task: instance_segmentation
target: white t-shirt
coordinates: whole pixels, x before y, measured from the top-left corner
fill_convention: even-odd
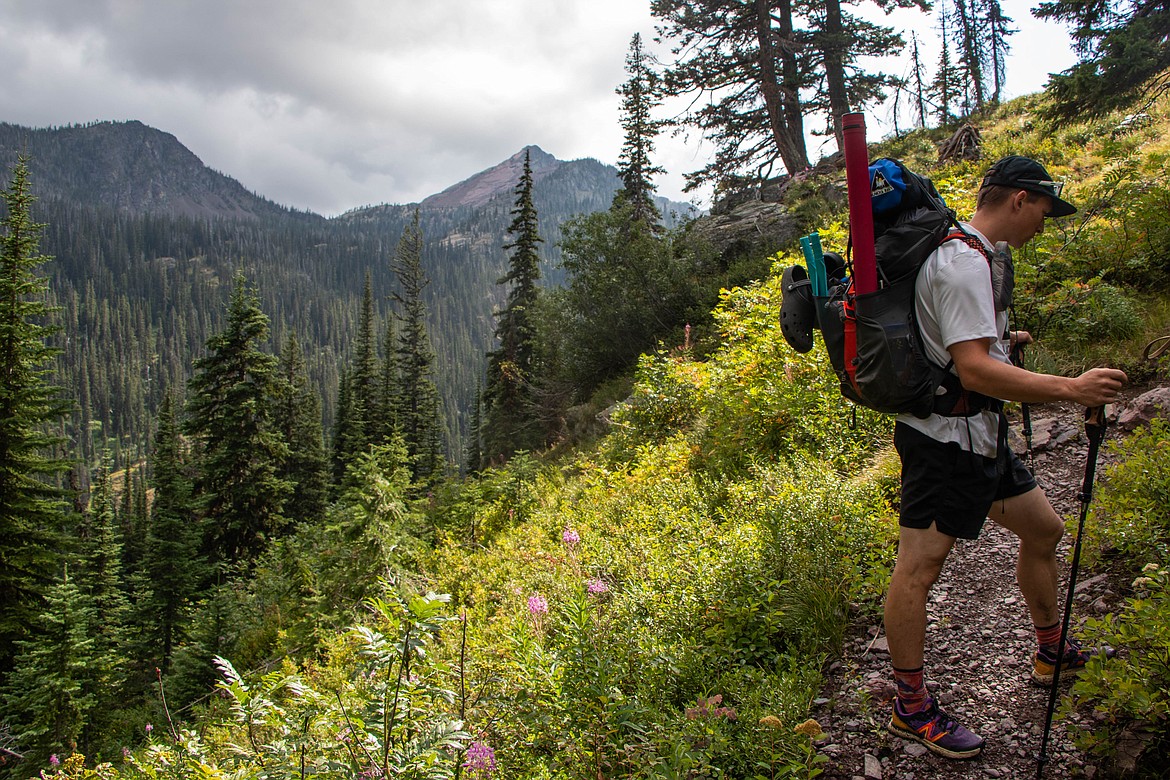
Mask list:
[[[941,245],[925,262],[918,275],[916,283],[916,311],[925,349],[929,358],[937,365],[946,366],[951,360],[947,347],[959,342],[987,338],[992,339],[990,354],[994,359],[1009,363],[1008,342],[1002,338],[1008,327],[1007,312],[995,312],[990,266],[985,256],[961,240],[950,240]],[[897,416],[899,421],[938,441],[959,443],[966,449],[988,457],[997,456],[999,414],[989,411],[983,411],[971,417],[946,417],[935,414],[923,419],[908,415]],[[965,222],[962,228],[981,240],[990,252],[994,248],[987,238]]]

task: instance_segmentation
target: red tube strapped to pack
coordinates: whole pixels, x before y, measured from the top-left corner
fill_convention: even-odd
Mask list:
[[[866,294],[877,290],[877,275],[874,239],[873,211],[864,115],[860,113],[843,114],[842,121],[846,168],[854,285],[856,294]]]

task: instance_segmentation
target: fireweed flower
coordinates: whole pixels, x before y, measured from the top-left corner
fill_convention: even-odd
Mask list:
[[[571,547],[578,543],[580,540],[579,534],[574,530],[570,528],[566,528],[563,532],[562,539],[565,544]]]
[[[591,595],[597,596],[609,592],[609,587],[602,579],[589,579],[587,582],[587,592]]]
[[[538,594],[534,594],[528,598],[528,607],[531,614],[535,617],[539,617],[548,613],[548,602],[544,597]]]
[[[487,780],[496,769],[495,750],[483,742],[475,741],[467,749],[463,766],[467,771],[469,777],[475,780]]]
[[[60,760],[57,754],[52,754],[49,759],[49,764],[55,767],[60,765]]]
[[[144,729],[145,731],[148,735],[152,733],[153,729],[153,725],[149,723],[146,723]]]

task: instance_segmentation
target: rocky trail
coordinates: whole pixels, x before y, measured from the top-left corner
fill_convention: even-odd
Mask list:
[[[987,740],[982,755],[970,761],[954,761],[934,755],[924,747],[887,733],[893,690],[885,634],[878,615],[854,626],[840,659],[832,664],[823,696],[815,701],[813,714],[828,736],[818,747],[829,760],[824,777],[846,780],[893,780],[1017,778],[1035,777],[1049,693],[1031,682],[1028,674],[1036,640],[1026,608],[1015,581],[1015,536],[990,521],[977,541],[958,540],[928,603],[926,674],[928,686],[944,710]],[[1076,526],[1088,447],[1083,430],[1083,408],[1049,405],[1032,409],[1034,435],[1030,466],[1058,512]],[[1098,776],[1093,760],[1076,749],[1065,725],[1055,721],[1049,740],[1045,779]],[[1075,593],[1072,630],[1087,617],[1113,610],[1122,601],[1121,585],[1081,568]],[[1063,607],[1073,535],[1067,533],[1061,548],[1061,602]],[[1106,441],[1126,435],[1114,421],[1136,407],[1132,400],[1113,408]],[[1104,445],[1097,462],[1097,484],[1115,455]],[[1023,454],[1022,438],[1012,447]],[[1019,420],[1013,420],[1013,435],[1018,435]]]

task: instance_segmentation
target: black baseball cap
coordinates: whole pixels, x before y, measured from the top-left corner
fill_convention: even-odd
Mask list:
[[[998,160],[986,173],[980,188],[995,185],[1016,188],[1049,196],[1052,200],[1052,209],[1046,213],[1050,217],[1061,217],[1074,214],[1077,210],[1075,206],[1059,197],[1063,188],[1063,182],[1054,181],[1047,171],[1039,162],[1023,156],[1011,155]]]

